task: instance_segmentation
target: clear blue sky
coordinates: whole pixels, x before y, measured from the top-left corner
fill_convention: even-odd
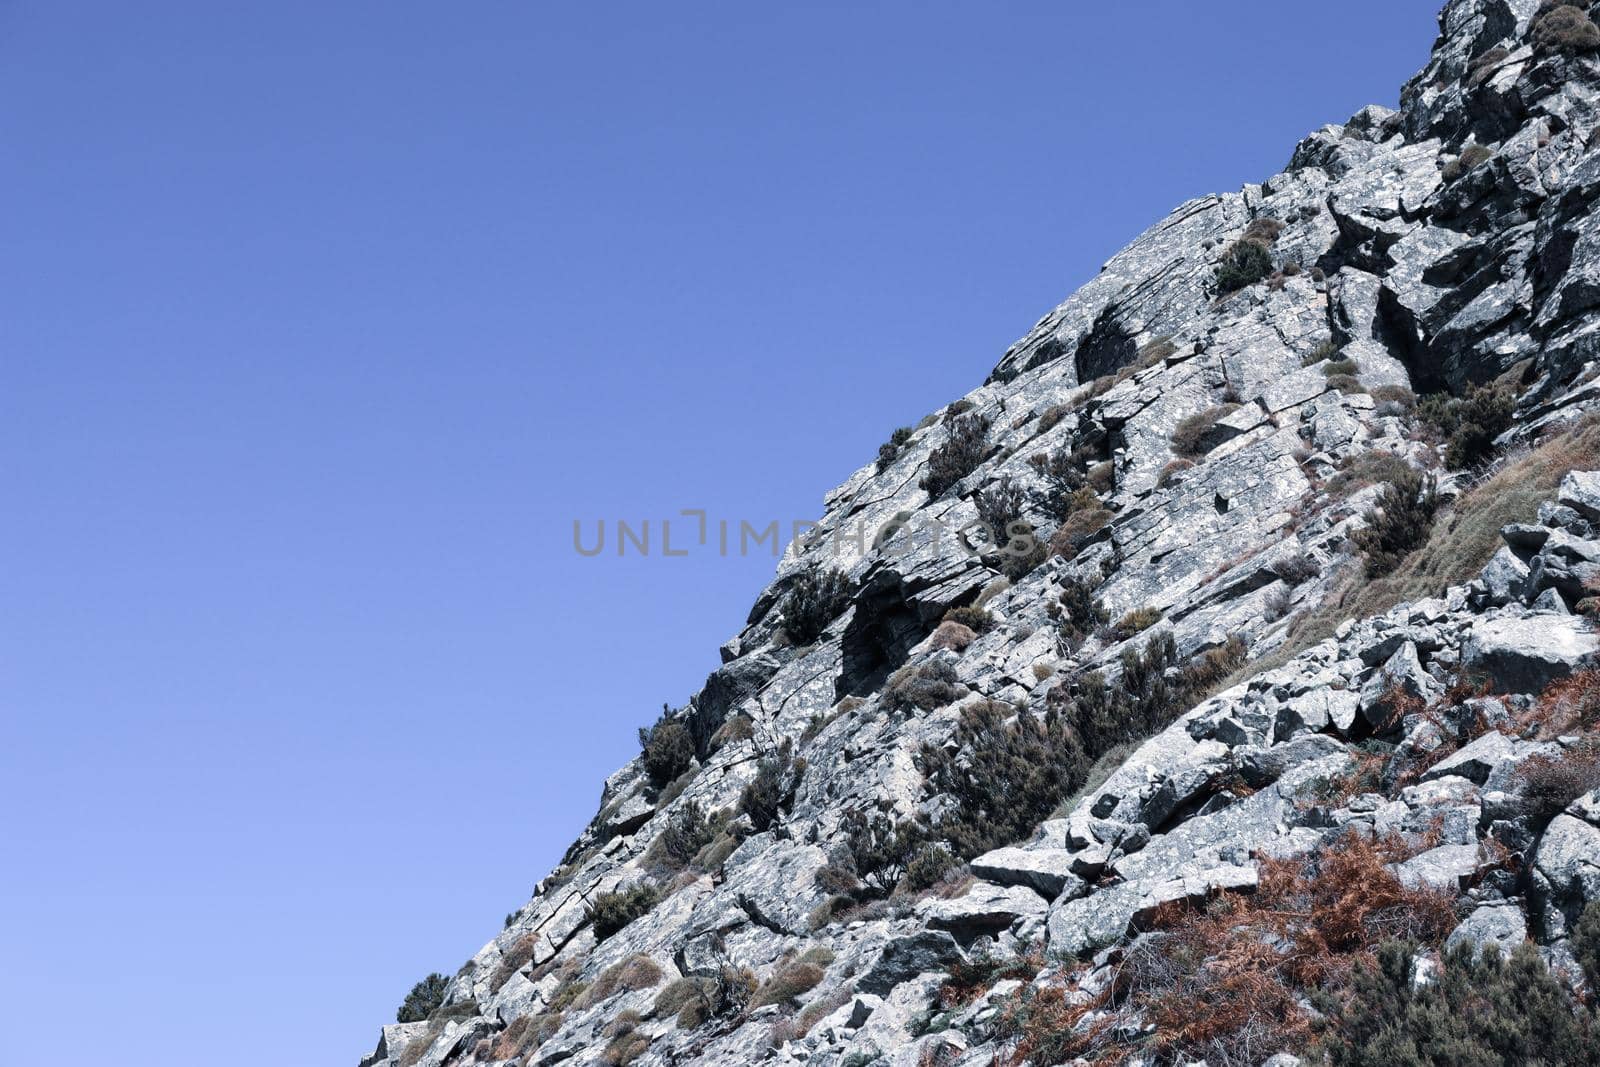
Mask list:
[[[634,728],[696,689],[772,569],[771,559],[579,560],[570,548],[572,518],[659,517],[689,506],[760,519],[814,515],[821,494],[871,458],[887,433],[977,385],[1006,346],[1130,238],[1185,198],[1269,176],[1308,130],[1384,101],[1424,62],[1436,28],[1431,0],[1300,3],[534,3],[526,0],[209,3],[0,0],[0,606],[0,788],[5,876],[0,882],[0,999],[9,1021],[0,1066],[108,1057],[121,1067],[354,1065],[413,981],[434,968],[452,973],[522,902],[594,810],[602,778],[635,751]]]

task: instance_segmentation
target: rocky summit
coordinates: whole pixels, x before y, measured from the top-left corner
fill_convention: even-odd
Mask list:
[[[1600,1050],[1600,454],[1600,12],[1537,0],[1453,0],[1427,66],[1404,87],[1398,112],[1374,105],[1307,136],[1263,183],[1188,202],[1143,234],[1007,351],[980,387],[890,440],[826,500],[822,523],[784,562],[698,694],[642,732],[640,756],[605,782],[597,815],[532,897],[457,973],[421,982],[361,1067],[589,1064],[1375,1064],[1591,1063]]]

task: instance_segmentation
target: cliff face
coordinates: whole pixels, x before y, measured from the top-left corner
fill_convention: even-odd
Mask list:
[[[1400,112],[1372,106],[1296,145],[1286,170],[1255,186],[1186,203],[1141,236],[1006,353],[982,387],[898,439],[830,495],[818,537],[781,568],[699,695],[656,725],[648,753],[606,781],[599,811],[558,870],[453,979],[431,1019],[387,1026],[364,1067],[485,1063],[965,1063],[1127,1055],[1153,1062],[1259,1063],[1308,1048],[1308,991],[1361,960],[1384,923],[1421,945],[1535,942],[1563,980],[1580,981],[1570,939],[1586,902],[1600,895],[1600,797],[1550,805],[1528,768],[1583,763],[1586,667],[1600,649],[1588,617],[1600,570],[1600,449],[1586,411],[1600,399],[1600,150],[1600,52],[1538,24],[1539,0],[1457,0],[1446,7],[1430,64],[1405,87]],[[1277,925],[1253,939],[1297,963],[1236,1025],[1185,1029],[1130,975],[1134,960],[1194,955],[1195,922],[1232,908],[1218,936],[1271,911]],[[1302,951],[1324,882],[1340,869],[1360,876],[1334,909],[1361,928],[1342,941],[1321,930],[1322,963]],[[1239,1005],[1169,967],[1163,974],[1204,1016]],[[984,539],[979,520],[1010,526],[1002,549]],[[1388,908],[1368,925],[1363,892]]]

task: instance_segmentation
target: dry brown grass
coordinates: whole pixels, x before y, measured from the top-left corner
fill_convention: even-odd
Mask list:
[[[976,640],[978,635],[971,629],[958,622],[947,620],[939,625],[932,638],[931,647],[935,649],[962,652]]]
[[[1537,737],[1550,738],[1590,731],[1600,725],[1600,670],[1585,670],[1556,681],[1547,688],[1533,708],[1518,717],[1519,725],[1534,732]]]
[[[630,992],[652,988],[660,983],[662,976],[661,968],[648,956],[637,954],[603,970],[576,1001],[576,1006],[582,1009],[591,1007],[619,992]]]
[[[802,994],[813,988],[821,982],[825,974],[824,967],[803,958],[798,960],[780,961],[771,976],[756,989],[749,1002],[749,1007],[753,1009],[770,1004],[791,1004]]]
[[[1399,604],[1442,594],[1450,586],[1475,578],[1501,544],[1500,531],[1506,525],[1536,521],[1539,504],[1553,497],[1562,478],[1571,471],[1600,468],[1600,419],[1590,416],[1572,428],[1508,458],[1494,474],[1463,495],[1435,524],[1427,541],[1404,560],[1393,573],[1381,579],[1367,580],[1359,565],[1346,564],[1324,603],[1292,624],[1287,643],[1269,657],[1245,666],[1243,677],[1236,675],[1230,683],[1282,665],[1303,651],[1330,636],[1343,621],[1380,615]]]
[[[1313,857],[1261,861],[1259,886],[1254,894],[1225,894],[1203,904],[1173,904],[1161,909],[1147,925],[1149,932],[1122,955],[1114,983],[1093,998],[1073,994],[1074,973],[1014,1002],[1001,1012],[1000,1029],[1012,1042],[1009,1062],[1060,1063],[1082,1056],[1096,1063],[1121,1063],[1136,1054],[1163,1063],[1201,1059],[1220,1066],[1258,1064],[1282,1048],[1309,1048],[1314,1034],[1304,1000],[1314,990],[1337,992],[1346,987],[1355,968],[1373,959],[1377,945],[1396,938],[1436,946],[1457,922],[1453,892],[1405,889],[1388,865],[1415,853],[1417,844],[1394,838],[1375,843],[1349,834]],[[945,988],[940,1001],[953,1007],[976,998],[991,981],[983,970],[968,964]],[[1112,1032],[1135,1020],[1154,1027],[1147,1041],[1135,1046],[1115,1044]],[[1093,1024],[1079,1028],[1091,1011],[1100,1013]]]
[[[525,934],[520,937],[505,951],[491,978],[490,987],[492,991],[498,991],[511,977],[532,960],[537,943],[537,937],[532,934]]]

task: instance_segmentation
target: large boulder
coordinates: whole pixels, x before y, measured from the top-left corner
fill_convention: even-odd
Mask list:
[[[964,953],[952,935],[945,931],[925,931],[896,938],[885,945],[878,958],[856,984],[857,992],[886,996],[897,986],[924,973],[940,970],[951,962],[964,958]]]
[[[1544,936],[1549,940],[1565,936],[1588,903],[1600,898],[1600,829],[1571,815],[1563,814],[1552,820],[1539,842],[1535,853],[1532,879],[1535,899]]]
[[[1471,944],[1477,953],[1488,947],[1494,947],[1504,956],[1509,956],[1512,950],[1527,939],[1527,924],[1521,907],[1513,901],[1499,901],[1480,906],[1451,933],[1444,946],[1448,952],[1463,944]]]
[[[1020,886],[999,887],[978,881],[962,896],[948,899],[935,896],[923,901],[916,907],[916,914],[931,928],[950,931],[959,941],[968,942],[981,935],[994,935],[1009,928],[1020,919],[1042,914],[1047,908],[1046,900],[1033,890]]]
[[[1582,619],[1571,616],[1532,615],[1480,620],[1472,626],[1461,657],[1466,671],[1486,677],[1496,691],[1511,693],[1539,693],[1553,681],[1593,664],[1600,649],[1600,641]]]
[[[1023,886],[1051,898],[1059,896],[1069,883],[1079,880],[1069,871],[1074,852],[1066,849],[1052,848],[1027,849],[1016,847],[1006,847],[983,854],[970,862],[969,867],[977,877],[1002,886]]]

